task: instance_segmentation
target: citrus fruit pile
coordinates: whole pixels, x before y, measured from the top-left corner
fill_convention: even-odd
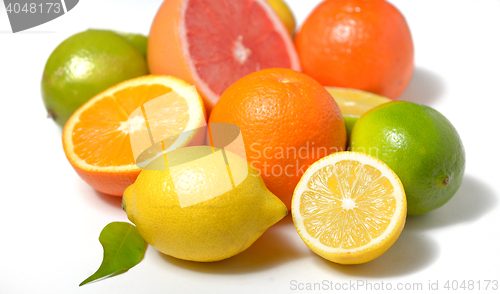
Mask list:
[[[44,101],[50,114],[63,128],[63,146],[68,160],[81,178],[100,192],[122,197],[123,208],[144,239],[162,253],[181,259],[206,262],[228,258],[245,250],[268,228],[280,220],[290,211],[298,234],[312,251],[333,262],[344,264],[364,263],[380,256],[394,244],[404,228],[407,215],[426,213],[443,205],[455,194],[461,183],[465,166],[465,152],[457,131],[443,115],[428,106],[396,100],[408,85],[413,72],[413,43],[409,28],[402,14],[386,0],[325,0],[314,10],[295,33],[295,18],[283,0],[169,0],[163,2],[152,22],[149,37],[119,32],[89,30],[69,38],[56,49],[47,62],[42,82]]]

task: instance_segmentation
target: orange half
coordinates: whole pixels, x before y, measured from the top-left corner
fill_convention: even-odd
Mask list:
[[[125,81],[110,88],[96,96],[83,105],[70,117],[63,130],[63,147],[69,161],[80,177],[98,191],[115,196],[122,196],[125,189],[134,182],[141,170],[136,164],[130,141],[130,133],[147,127],[144,119],[129,117],[136,110],[147,102],[173,91],[182,95],[169,95],[170,102],[165,107],[164,113],[168,114],[168,124],[164,129],[165,137],[174,136],[185,129],[196,129],[206,124],[204,107],[201,98],[195,91],[189,94],[182,90],[192,86],[181,79],[170,76],[160,76],[148,75]],[[199,136],[194,135],[184,138],[179,147],[195,144],[194,140],[200,140]]]

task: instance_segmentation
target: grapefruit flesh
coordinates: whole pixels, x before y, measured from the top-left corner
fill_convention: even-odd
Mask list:
[[[288,68],[300,70],[300,63],[291,38],[286,28],[269,4],[264,0],[221,0],[217,1],[197,0],[170,0],[164,2],[160,8],[151,27],[148,48],[148,56],[149,68],[153,74],[168,74],[181,78],[194,85],[201,94],[209,112],[222,93],[233,83],[240,78],[252,72],[267,68]]]

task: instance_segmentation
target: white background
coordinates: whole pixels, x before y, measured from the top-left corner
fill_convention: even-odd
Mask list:
[[[292,289],[296,283],[348,282],[355,283],[359,280],[398,287],[398,283],[422,283],[423,291],[401,291],[405,293],[427,293],[429,281],[438,282],[441,291],[446,281],[475,281],[475,290],[467,293],[487,293],[491,291],[478,291],[478,280],[483,290],[487,280],[500,280],[499,222],[499,159],[498,152],[500,57],[500,0],[447,0],[391,1],[405,15],[413,35],[416,55],[416,69],[410,86],[400,99],[427,104],[441,112],[454,124],[462,138],[467,153],[467,166],[462,186],[452,200],[441,208],[425,215],[408,218],[406,227],[397,242],[381,257],[364,265],[342,266],[325,261],[310,251],[295,232],[290,216],[271,228],[248,250],[225,261],[205,264],[182,261],[162,255],[150,246],[142,262],[124,274],[81,287],[77,285],[99,268],[102,258],[102,249],[98,239],[101,229],[111,221],[128,221],[120,206],[120,199],[97,193],[79,178],[66,160],[61,143],[61,130],[46,115],[41,96],[40,83],[45,62],[54,48],[69,36],[89,28],[103,28],[147,34],[161,0],[109,1],[83,0],[68,14],[50,22],[20,33],[12,34],[4,7],[0,8],[0,49],[1,149],[2,161],[0,211],[0,293],[205,293],[284,293],[307,292]],[[288,0],[299,24],[320,1]],[[366,289],[361,287],[354,294]]]

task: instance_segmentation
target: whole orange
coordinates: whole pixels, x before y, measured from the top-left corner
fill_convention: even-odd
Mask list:
[[[395,99],[403,92],[410,82],[414,68],[414,48],[410,30],[404,17],[399,10],[385,0],[328,0],[321,3],[308,17],[296,35],[295,43],[304,72],[314,78],[323,85],[359,89]]]
[[[209,123],[231,123],[237,125],[241,130],[246,152],[247,160],[259,170],[266,185],[271,192],[276,195],[290,208],[293,192],[302,175],[310,165],[319,159],[332,153],[344,150],[346,143],[346,131],[342,115],[336,102],[324,87],[312,78],[302,73],[288,69],[275,68],[262,70],[248,75],[235,82],[223,93],[213,109],[209,119]]]

